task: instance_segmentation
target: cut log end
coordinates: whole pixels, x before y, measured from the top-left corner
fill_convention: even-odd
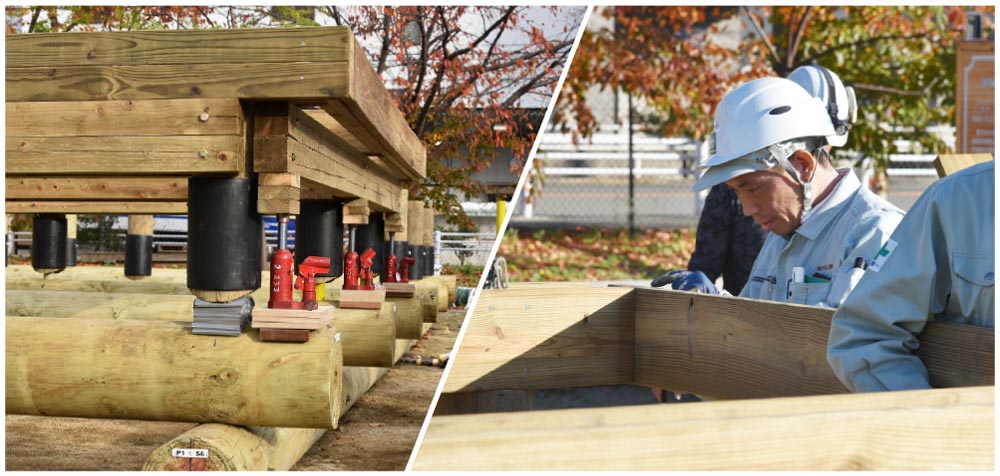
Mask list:
[[[196,297],[205,301],[220,303],[229,302],[247,295],[251,294],[254,290],[219,291],[211,290],[190,289],[190,292]]]

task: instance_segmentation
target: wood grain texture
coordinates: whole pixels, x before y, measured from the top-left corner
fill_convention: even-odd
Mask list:
[[[657,405],[433,417],[415,459],[414,470],[449,470],[482,471],[522,470],[615,471],[649,470],[664,471],[730,470],[750,471],[867,470],[994,470],[994,387],[974,387],[874,394],[801,397],[673,405]]]
[[[843,393],[848,391],[833,373],[826,360],[826,347],[833,310],[807,306],[652,289],[636,289],[636,306],[635,383],[687,392],[716,399],[734,399]],[[994,384],[993,351],[993,329],[953,325],[931,322],[920,338],[924,348],[921,352],[935,386],[990,385]]]
[[[201,64],[283,63],[348,61],[353,34],[347,26],[324,27],[179,30],[95,32],[42,33],[27,35],[6,35],[6,67],[114,65],[156,65],[170,64],[182,66]]]
[[[407,204],[407,237],[409,245],[425,245],[423,229],[424,227],[423,215],[424,205],[421,200],[410,200]]]
[[[993,160],[992,154],[951,154],[949,155],[940,155],[934,159],[934,164],[938,177],[945,177],[970,166],[980,163]]]
[[[386,303],[391,304],[394,308],[396,323],[396,337],[400,339],[418,339],[422,336],[423,332],[424,317],[423,312],[423,303],[419,298],[413,297],[408,298],[387,298]]]
[[[193,136],[240,135],[245,126],[243,114],[238,99],[203,99],[148,100],[35,102],[6,102],[6,135],[10,141],[12,137],[64,137],[79,136],[102,137],[123,135],[130,136]]]
[[[462,343],[453,357],[449,376],[443,390],[449,392],[512,389],[527,389],[620,384],[633,382],[633,323],[635,308],[633,289],[623,288],[587,288],[585,293],[557,293],[549,286],[537,285],[501,290],[484,290],[468,323]]]
[[[202,336],[191,334],[189,324],[152,321],[118,321],[99,319],[74,319],[69,327],[66,319],[38,317],[7,317],[6,322],[6,409],[8,413],[75,417],[214,422],[242,425],[335,428],[340,411],[341,347],[333,328],[314,333],[310,342],[297,345],[261,343],[252,332],[236,337]]]
[[[7,66],[6,71],[6,98],[7,102],[34,101],[149,100],[154,99],[229,98],[265,100],[308,100],[341,97],[347,93],[348,63],[327,62],[317,63],[203,64],[179,65],[107,66],[66,66],[58,65],[22,68]]]
[[[258,105],[256,109],[254,143],[254,169],[259,172],[290,173],[300,176],[311,194],[364,199],[374,208],[381,211],[397,211],[401,201],[401,188],[397,180],[369,166],[369,161],[313,118],[294,106],[282,103]]]
[[[153,215],[143,214],[133,214],[128,216],[128,224],[127,233],[130,235],[153,235],[154,219]]]
[[[355,366],[391,367],[395,361],[396,323],[393,307],[390,303],[385,303],[377,309],[356,309],[336,308],[334,315],[334,326],[341,332],[344,349],[344,365]]]
[[[351,69],[348,83],[349,91],[346,98],[327,101],[322,107],[367,148],[361,153],[380,156],[386,160],[408,179],[420,180],[426,176],[426,151],[421,141],[412,130],[405,118],[395,107],[395,102],[385,89],[380,78],[369,63],[363,48],[352,37],[350,43]]]
[[[247,428],[210,423],[197,426],[166,443],[153,452],[143,466],[143,471],[191,470],[194,465],[200,465],[199,469],[221,471],[288,471],[326,431],[321,429],[254,427]],[[363,367],[343,367],[343,393],[345,401],[341,408],[341,416],[386,373],[387,369]],[[207,461],[201,462],[171,457],[173,448],[208,448],[210,456]]]
[[[5,201],[6,213],[56,213],[79,214],[130,214],[134,213],[149,214],[187,214],[187,203],[174,201],[165,202],[157,201],[135,201],[125,202],[103,201]]]
[[[239,136],[164,136],[150,137],[111,136],[101,137],[9,137],[6,146],[5,166],[7,174],[38,175],[53,175],[57,174],[84,175],[173,174],[239,174],[244,168],[244,139]]]
[[[434,217],[435,213],[433,209],[429,208],[425,208],[422,215],[423,223],[422,231],[423,235],[422,241],[427,245],[434,245]]]
[[[188,191],[187,177],[154,176],[78,177],[9,177],[5,179],[6,200],[15,200],[30,201],[35,200],[124,201],[167,201],[186,202]]]
[[[532,394],[531,390],[495,390],[491,391],[446,393],[441,393],[434,411],[434,417],[452,415],[483,413],[518,412],[531,410]]]

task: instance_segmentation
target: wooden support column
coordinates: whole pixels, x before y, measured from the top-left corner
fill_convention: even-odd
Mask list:
[[[711,471],[920,470],[994,470],[994,386],[965,388],[716,402],[676,405],[640,405],[627,407],[433,417],[415,459],[414,470],[506,471],[511,470],[590,471]],[[928,441],[934,441],[933,450],[928,449]]]
[[[257,202],[257,212],[263,215],[298,215],[300,211],[300,196],[301,180],[299,175],[288,173],[260,173],[258,177],[259,184]]]
[[[66,214],[67,222],[67,248],[66,252],[67,256],[67,267],[76,267],[78,259],[78,245],[77,238],[78,218],[76,214]]]
[[[194,421],[281,427],[335,428],[341,405],[342,348],[334,327],[314,332],[309,342],[296,345],[261,343],[252,332],[237,337],[193,336],[187,323],[75,319],[70,326],[65,319],[36,317],[7,317],[6,322],[6,413],[95,418],[123,418],[168,421]]]
[[[424,276],[424,259],[422,251],[424,232],[423,233],[424,224],[423,215],[424,205],[422,201],[418,200],[410,200],[408,204],[407,229],[408,243],[407,249],[408,255],[413,257],[415,261],[409,272],[409,277],[411,281],[418,280]]]

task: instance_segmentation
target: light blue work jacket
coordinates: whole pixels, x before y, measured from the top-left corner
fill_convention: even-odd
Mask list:
[[[921,332],[929,319],[939,319],[958,323],[994,327],[995,309],[994,228],[994,163],[991,161],[970,167],[934,183],[917,200],[882,251],[877,255],[855,290],[834,315],[829,340],[828,361],[840,380],[853,391],[873,391],[930,388],[927,371],[920,359],[912,353],[920,346],[915,334]]]
[[[863,187],[853,171],[841,169],[842,175],[831,194],[815,206],[800,226],[788,238],[774,233],[769,234],[754,264],[749,280],[740,293],[741,297],[828,307],[838,307],[863,274],[863,270],[855,267],[856,258],[870,259],[877,253],[903,217],[903,212],[892,204]],[[793,267],[803,267],[805,279],[801,282],[793,282]]]

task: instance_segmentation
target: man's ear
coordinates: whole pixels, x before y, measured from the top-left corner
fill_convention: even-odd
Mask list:
[[[809,152],[804,150],[797,150],[789,159],[791,164],[799,174],[800,179],[804,182],[811,182],[815,174],[818,163],[816,157]]]

